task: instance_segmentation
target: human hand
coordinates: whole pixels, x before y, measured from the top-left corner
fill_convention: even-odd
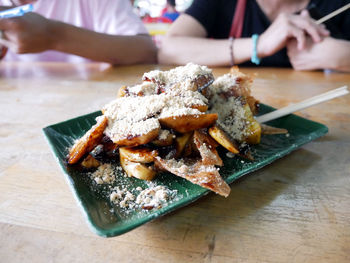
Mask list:
[[[263,57],[273,55],[281,49],[285,47],[288,41],[293,37],[296,41],[298,50],[301,50],[305,48],[306,42],[307,37],[311,37],[312,41],[316,43],[320,42],[324,37],[329,36],[329,31],[322,25],[317,25],[306,10],[303,10],[300,15],[286,14],[283,13],[279,15],[267,30],[261,35],[259,39],[257,48],[259,57]]]
[[[311,70],[331,68],[331,64],[334,59],[334,50],[332,47],[332,38],[328,37],[323,40],[323,41],[318,43],[314,43],[311,38],[307,38],[305,48],[301,50],[298,47],[297,41],[293,39],[288,42],[287,47],[287,53],[290,61],[292,65],[295,70]]]
[[[4,58],[8,50],[9,49],[5,46],[0,44],[0,60]],[[2,31],[0,31],[0,40],[2,37]]]
[[[8,49],[7,45],[4,45],[4,43],[1,43],[3,40],[4,42],[3,35],[2,31],[0,31],[0,60],[2,60],[5,56],[7,53]],[[15,6],[0,6],[0,11],[2,11],[13,8]],[[8,44],[7,42],[6,44]]]
[[[3,32],[3,36],[4,40],[0,42],[5,42],[2,44],[8,45],[13,52],[21,54],[26,53],[35,53],[44,51],[52,48],[54,44],[54,34],[52,34],[51,29],[53,22],[52,20],[47,19],[40,15],[35,13],[28,13],[20,17],[4,19],[0,19],[0,28]]]

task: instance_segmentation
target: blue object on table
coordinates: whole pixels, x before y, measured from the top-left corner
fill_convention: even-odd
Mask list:
[[[260,60],[257,53],[257,44],[259,36],[258,34],[253,34],[252,36],[253,46],[251,60],[251,62],[257,65],[261,64],[260,63]]]
[[[0,19],[3,18],[9,18],[21,16],[27,13],[32,11],[33,9],[33,5],[31,4],[26,4],[28,5],[24,5],[9,9],[2,11],[0,11]]]

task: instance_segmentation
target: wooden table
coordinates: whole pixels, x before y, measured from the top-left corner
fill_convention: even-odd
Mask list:
[[[112,68],[105,64],[74,65],[66,64],[13,64],[1,62],[0,67],[0,230],[0,262],[211,262],[350,262],[350,95],[302,111],[300,115],[325,124],[330,128],[329,134],[305,146],[282,159],[232,184],[231,195],[226,199],[212,193],[188,206],[118,237],[107,239],[99,237],[90,232],[59,167],[55,161],[41,131],[45,126],[100,109],[102,105],[114,98],[120,86],[139,82],[143,72],[160,67],[148,65]],[[314,72],[297,72],[287,69],[257,69],[242,69],[256,76],[252,93],[263,102],[277,108],[350,83],[350,74]],[[214,69],[215,76],[227,73],[228,68]]]

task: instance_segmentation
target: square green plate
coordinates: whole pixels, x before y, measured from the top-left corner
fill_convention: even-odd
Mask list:
[[[46,127],[43,131],[54,154],[63,171],[68,182],[92,230],[100,236],[109,237],[119,235],[131,230],[151,220],[189,204],[210,191],[169,173],[159,174],[155,180],[155,184],[167,186],[171,190],[177,190],[177,198],[165,204],[162,208],[144,211],[139,209],[131,210],[124,210],[110,202],[107,194],[108,190],[105,186],[99,187],[82,171],[66,165],[66,157],[69,149],[75,140],[81,137],[95,123],[95,119],[102,112],[95,112]],[[252,147],[252,151],[255,161],[249,162],[238,157],[228,158],[225,154],[221,154],[225,166],[220,169],[220,173],[227,183],[231,183],[244,175],[260,168],[289,153],[307,143],[327,133],[329,128],[321,124],[293,115],[288,116],[272,121],[268,124],[275,127],[288,129],[290,135],[267,135],[263,136],[260,144]],[[133,178],[118,176],[114,186],[123,185],[132,191],[138,186],[147,187],[146,182]],[[265,105],[261,105],[261,115],[275,109]]]

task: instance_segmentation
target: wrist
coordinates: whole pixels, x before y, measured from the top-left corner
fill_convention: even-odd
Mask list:
[[[265,48],[265,37],[263,33],[259,38],[257,44],[257,54],[259,58],[263,58],[269,55],[267,53],[266,51],[268,50]]]
[[[342,40],[331,38],[325,38],[322,42],[326,48],[324,53],[328,55],[324,58],[323,64],[327,65],[327,69],[337,70],[342,68],[346,65],[349,64],[349,58],[350,54],[349,45],[345,46],[346,42]],[[334,52],[336,50],[339,52]]]
[[[60,49],[60,43],[61,43],[64,36],[63,37],[63,33],[62,26],[63,28],[63,23],[53,20],[47,20],[49,21],[48,24],[49,45],[49,49],[59,51]]]

